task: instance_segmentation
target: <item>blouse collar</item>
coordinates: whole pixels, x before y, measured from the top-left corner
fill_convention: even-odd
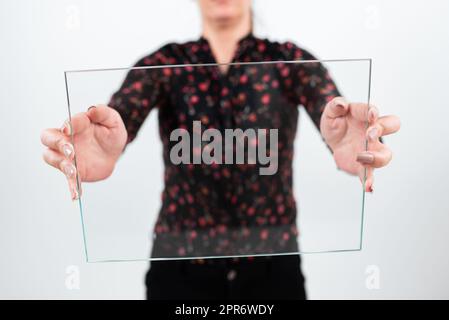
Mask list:
[[[233,62],[237,62],[239,61],[242,54],[247,51],[247,49],[252,47],[256,44],[257,40],[252,32],[249,32],[248,34],[239,39],[237,46],[236,52],[234,57]],[[209,41],[203,36],[202,34],[198,42],[202,45],[202,47],[208,51],[211,57],[207,58],[212,58],[212,53],[210,49]]]
[[[241,38],[239,39],[238,44],[239,46],[246,42],[254,41],[255,39],[254,35],[251,30],[250,32]],[[209,44],[209,41],[203,36],[205,35],[201,35],[199,41],[200,42],[204,43]]]

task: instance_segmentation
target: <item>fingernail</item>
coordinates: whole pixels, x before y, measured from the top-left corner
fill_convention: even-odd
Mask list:
[[[368,118],[370,122],[373,122],[375,120],[376,116],[376,112],[375,108],[370,108],[369,112],[368,113]]]
[[[73,153],[74,153],[74,149],[72,145],[68,143],[67,143],[62,146],[62,150],[64,154],[67,158],[70,158]]]
[[[72,200],[73,201],[77,200],[79,198],[79,194],[77,190],[76,186],[75,186],[71,188],[71,192]]]
[[[361,153],[357,155],[357,161],[363,164],[372,164],[374,161],[374,155],[368,152],[364,152],[366,153]]]
[[[87,109],[89,112],[90,109],[95,108],[97,107],[95,106],[91,106]]]
[[[66,121],[61,128],[62,129],[60,129],[63,134],[70,135],[71,133],[71,128],[70,123]]]
[[[368,133],[368,135],[369,139],[373,141],[377,139],[378,137],[378,129],[376,128],[372,128]]]
[[[76,171],[75,167],[71,164],[70,164],[63,166],[63,171],[67,178],[71,178],[75,173]]]

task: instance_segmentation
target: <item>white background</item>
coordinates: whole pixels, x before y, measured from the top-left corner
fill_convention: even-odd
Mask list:
[[[449,2],[445,0],[413,1],[330,1],[255,0],[256,35],[280,41],[290,40],[310,50],[321,58],[372,57],[374,61],[372,97],[383,113],[393,113],[400,116],[403,124],[401,132],[386,141],[394,151],[395,158],[387,169],[376,172],[375,194],[368,197],[364,248],[362,252],[304,256],[304,267],[309,298],[449,298],[449,232],[449,201],[447,195],[449,172],[447,78],[449,71]],[[169,41],[181,42],[199,37],[200,23],[196,2],[189,0],[152,1],[148,0],[108,1],[47,1],[6,0],[0,2],[0,182],[0,298],[144,298],[143,275],[149,265],[142,263],[85,264],[77,204],[71,203],[63,176],[45,165],[41,159],[40,132],[43,128],[59,126],[66,117],[66,105],[63,70],[131,65],[139,58]],[[68,274],[74,275],[73,270],[79,270],[79,289],[67,285]],[[379,281],[375,289],[369,285],[373,270]]]

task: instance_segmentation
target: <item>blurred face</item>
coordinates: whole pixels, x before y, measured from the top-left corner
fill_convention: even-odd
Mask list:
[[[251,0],[198,0],[199,5],[202,16],[204,21],[216,23],[224,24],[241,19],[250,14],[251,10]]]

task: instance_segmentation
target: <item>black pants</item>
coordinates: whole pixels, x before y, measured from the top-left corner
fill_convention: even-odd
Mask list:
[[[161,300],[180,299],[178,300],[210,299],[306,299],[304,280],[300,267],[300,255],[289,255],[287,256],[257,257],[250,260],[246,258],[234,259],[213,259],[201,261],[195,260],[155,261],[151,262],[151,266],[146,276],[147,298]]]

